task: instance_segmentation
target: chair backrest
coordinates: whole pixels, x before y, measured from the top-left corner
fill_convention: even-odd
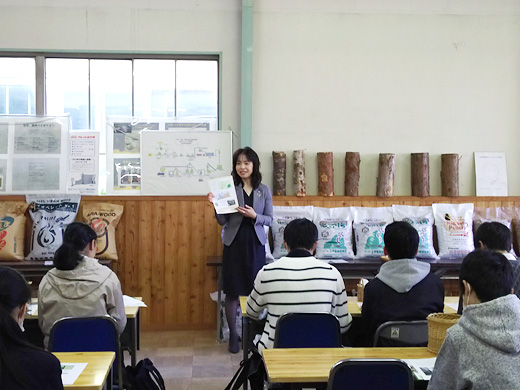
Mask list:
[[[117,354],[113,364],[114,381],[118,378],[118,384],[122,385],[122,368],[119,362],[121,354],[120,342],[116,324],[113,318],[109,316],[99,316],[97,317],[69,317],[58,320],[53,325],[50,332],[49,341],[49,350],[52,352],[88,352],[113,351]]]
[[[274,342],[274,348],[316,348],[341,347],[341,336],[339,320],[334,314],[323,312],[317,313],[284,313],[278,320],[276,326]]]
[[[331,370],[326,390],[372,390],[376,389],[395,390],[412,390],[414,385],[413,380],[413,376],[410,368],[404,361],[396,359],[345,359],[335,364]]]
[[[379,326],[374,336],[374,347],[382,346],[383,347],[416,347],[427,346],[428,342],[428,320],[420,320],[418,321],[392,321],[386,322]]]

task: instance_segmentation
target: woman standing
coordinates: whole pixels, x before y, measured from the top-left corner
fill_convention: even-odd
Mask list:
[[[39,325],[45,337],[43,342],[47,348],[50,331],[55,321],[65,317],[80,317],[110,315],[117,323],[118,333],[122,333],[126,325],[126,316],[120,282],[114,272],[107,267],[100,264],[94,257],[97,251],[97,234],[89,225],[79,222],[72,222],[65,231],[62,246],[55,252],[54,261],[55,268],[51,269],[43,278],[39,285],[38,316]]]
[[[226,295],[225,302],[225,312],[230,331],[229,342],[229,352],[234,353],[239,353],[238,335],[236,329],[236,315],[239,302],[238,296],[247,295],[251,292],[256,275],[265,263],[265,245],[267,238],[264,226],[270,226],[273,218],[272,196],[268,187],[261,183],[260,162],[258,156],[254,150],[249,147],[245,147],[234,152],[233,159],[233,166],[232,175],[239,205],[236,213],[228,214],[216,214],[217,223],[224,226],[222,239],[224,244],[222,263],[223,290]],[[211,192],[208,197],[211,202],[214,196]]]
[[[0,267],[0,389],[13,390],[29,389],[56,390],[63,389],[60,362],[55,356],[50,353],[35,347],[26,340],[23,331],[23,323],[30,296],[30,290],[23,276],[16,270],[6,267]]]

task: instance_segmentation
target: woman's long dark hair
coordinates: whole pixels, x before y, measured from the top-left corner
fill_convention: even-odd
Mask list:
[[[97,234],[89,225],[79,222],[74,222],[69,224],[65,231],[63,238],[63,243],[54,254],[54,266],[60,270],[73,270],[83,258],[82,252],[93,240],[97,239]]]
[[[13,310],[21,307],[30,301],[30,290],[23,276],[17,271],[8,267],[0,266],[0,388],[4,388],[1,383],[1,379],[4,375],[4,370],[8,371],[22,388],[29,388],[28,384],[25,379],[25,368],[16,366],[18,362],[14,362],[12,356],[8,356],[7,345],[14,346],[27,347],[39,350],[40,349],[27,342],[18,324],[12,316]]]
[[[242,180],[238,174],[236,170],[236,166],[238,159],[240,155],[244,155],[247,159],[253,163],[253,171],[251,177],[252,187],[255,189],[260,185],[262,178],[260,171],[260,163],[259,158],[256,152],[251,148],[246,146],[246,147],[238,149],[234,152],[233,157],[233,168],[231,173],[234,181],[234,185],[238,185],[242,183]]]

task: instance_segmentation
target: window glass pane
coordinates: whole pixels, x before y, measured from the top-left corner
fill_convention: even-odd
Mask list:
[[[134,60],[134,115],[138,117],[175,117],[175,60]]]
[[[46,59],[46,114],[58,116],[65,114],[69,114],[72,122],[72,129],[89,129],[89,118],[88,114],[89,110],[88,93],[88,59]]]
[[[0,113],[5,114],[35,114],[35,58],[7,58],[0,58]]]
[[[101,131],[100,138],[100,153],[106,153],[106,116],[132,116],[132,64],[131,60],[90,60],[91,112],[91,128]]]
[[[218,93],[218,70],[217,61],[178,60],[177,63],[177,117],[190,116],[204,116],[217,117]]]

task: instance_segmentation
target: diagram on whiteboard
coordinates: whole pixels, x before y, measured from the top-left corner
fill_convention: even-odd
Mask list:
[[[177,131],[163,131],[159,132],[141,132],[142,159],[141,163],[142,173],[142,193],[150,195],[162,195],[166,194],[185,195],[202,195],[208,192],[207,180],[228,175],[231,171],[231,133],[220,131],[191,132]]]

